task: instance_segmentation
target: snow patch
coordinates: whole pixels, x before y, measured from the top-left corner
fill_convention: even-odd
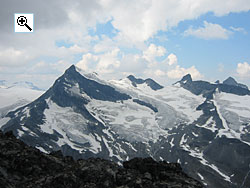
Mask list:
[[[197,173],[201,180],[202,180],[203,182],[204,178],[200,173]]]
[[[2,118],[0,118],[0,129],[12,118],[6,117]]]
[[[198,148],[194,148],[196,149],[194,150],[189,147],[189,145],[182,145],[182,148],[189,153],[189,155],[195,158],[198,158],[202,164],[211,168],[215,171],[227,181],[231,183],[230,177],[223,173],[218,169],[218,167],[213,164],[210,164],[204,157],[204,156],[203,152],[199,151],[200,150]]]
[[[19,138],[23,136],[25,134],[22,130],[18,129],[17,128],[17,133]]]
[[[196,137],[200,136],[199,135],[193,132],[191,133]]]
[[[174,141],[174,137],[173,137],[170,142],[171,148],[174,146],[173,141]]]
[[[0,88],[0,103],[1,109],[5,107],[11,106],[14,105],[15,107],[16,108],[25,105],[39,97],[43,92],[43,91],[34,90],[29,88],[16,87],[13,87],[9,88]],[[18,105],[16,107],[14,104]],[[23,102],[20,102],[21,101]]]
[[[146,142],[150,140],[154,142],[158,140],[159,136],[165,136],[168,132],[160,127],[159,127],[158,123],[155,117],[155,113],[152,113],[152,110],[144,106],[134,103],[132,99],[121,102],[115,102],[117,103],[107,101],[103,101],[92,99],[86,106],[87,110],[100,122],[107,127],[107,130],[103,130],[104,133],[107,134],[110,139],[113,139],[113,137],[110,133],[111,130],[122,137],[129,141],[144,141]],[[134,117],[136,113],[136,118]]]
[[[48,154],[50,152],[48,152],[43,148],[39,146],[36,146],[36,148],[40,150],[42,152]]]
[[[50,99],[45,99],[48,105],[48,109],[45,109],[44,113],[45,117],[45,124],[39,125],[41,130],[42,131],[49,134],[53,134],[55,131],[63,137],[59,137],[57,143],[59,147],[65,144],[69,145],[72,148],[78,150],[81,154],[82,150],[88,149],[94,153],[98,153],[101,149],[100,141],[96,140],[92,134],[84,134],[89,131],[87,131],[87,123],[93,123],[86,119],[80,114],[75,112],[71,107],[60,107]],[[82,145],[86,143],[90,143],[90,148]]]

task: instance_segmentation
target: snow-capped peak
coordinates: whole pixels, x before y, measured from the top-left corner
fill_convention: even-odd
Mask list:
[[[100,79],[98,73],[94,72],[88,72],[74,65],[72,65],[78,73],[79,73],[84,77],[90,80],[92,80],[102,84],[107,84],[107,82],[102,79]]]

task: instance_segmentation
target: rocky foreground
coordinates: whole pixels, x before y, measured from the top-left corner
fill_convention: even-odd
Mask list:
[[[203,187],[201,183],[187,176],[182,170],[179,164],[162,162],[157,162],[150,158],[140,159],[142,158],[135,158],[129,161],[123,163],[123,167],[109,161],[101,159],[92,159],[75,161],[70,157],[63,157],[61,152],[55,152],[48,155],[40,152],[39,150],[28,146],[18,139],[10,132],[3,134],[0,130],[0,188],[60,188],[64,187],[71,188],[171,188],[175,187],[186,188],[198,188]]]

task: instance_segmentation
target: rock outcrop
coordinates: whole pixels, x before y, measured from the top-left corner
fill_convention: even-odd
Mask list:
[[[96,158],[92,158],[85,160],[74,161],[72,157],[63,157],[61,152],[54,152],[50,154],[41,153],[38,149],[28,146],[20,140],[16,139],[14,135],[10,132],[4,134],[0,131],[0,188],[57,188],[61,187],[74,188],[166,188],[177,187],[198,188],[203,187],[201,183],[187,176],[182,170],[179,164],[163,162],[157,162],[150,158],[135,158],[129,161],[124,162],[123,167],[119,166],[112,162],[102,159]]]

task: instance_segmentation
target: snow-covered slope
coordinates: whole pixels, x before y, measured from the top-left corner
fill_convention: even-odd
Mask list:
[[[56,80],[53,86],[40,97],[27,105],[8,113],[2,120],[2,127],[4,131],[12,130],[16,136],[29,144],[38,148],[42,151],[47,152],[60,149],[66,155],[70,155],[76,158],[100,157],[113,160],[119,164],[123,161],[136,157],[151,157],[157,160],[164,160],[172,162],[179,162],[189,175],[200,180],[208,187],[238,187],[247,172],[250,161],[250,153],[249,94],[249,90],[236,86],[217,84],[201,81],[193,81],[190,75],[185,76],[180,82],[164,88],[150,79],[138,79],[133,76],[120,80],[103,81],[96,73],[86,73],[72,65],[63,75]],[[246,181],[244,185],[250,185],[250,181]]]
[[[8,86],[10,85],[6,85],[0,88],[0,118],[6,115],[9,111],[14,110],[18,108],[31,102],[37,98],[41,95],[42,95],[43,91],[39,90],[35,90],[35,89],[20,85],[14,85]]]

